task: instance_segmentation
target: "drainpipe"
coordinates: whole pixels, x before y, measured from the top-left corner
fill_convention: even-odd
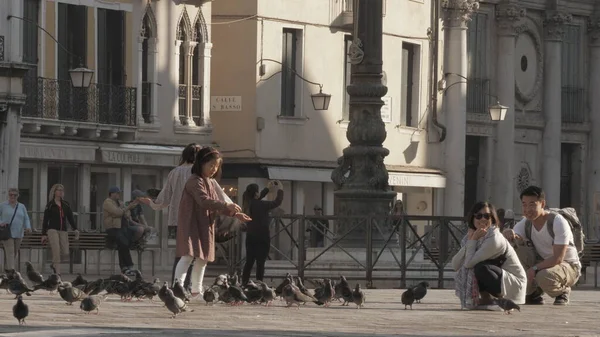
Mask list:
[[[446,137],[447,129],[446,127],[438,121],[438,94],[437,87],[438,83],[439,57],[439,32],[440,10],[440,3],[436,0],[431,1],[433,16],[433,29],[430,44],[430,49],[433,57],[432,59],[430,73],[432,78],[431,85],[431,104],[432,122],[440,131],[440,137],[438,141],[440,143],[444,141]]]

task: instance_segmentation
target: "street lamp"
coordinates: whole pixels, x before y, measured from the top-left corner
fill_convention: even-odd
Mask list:
[[[320,85],[320,90],[318,94],[312,94],[311,97],[314,109],[315,110],[317,111],[328,110],[329,104],[331,99],[331,95],[322,93],[322,85]]]
[[[508,107],[501,105],[498,101],[496,104],[489,107],[489,111],[490,115],[492,121],[502,121],[505,119],[508,108]]]
[[[70,77],[73,87],[78,88],[89,88],[95,71],[82,67],[78,68],[69,70]]]
[[[319,93],[315,94],[311,94],[311,98],[313,105],[314,110],[319,111],[328,110],[329,105],[331,98],[331,94],[324,94],[322,91],[323,85],[319,83],[307,80],[295,71],[293,68],[287,67],[287,70],[291,71],[298,77],[302,80],[308,83],[319,86]],[[261,62],[268,61],[273,62],[279,64],[283,67],[284,66],[282,62],[272,59],[264,58],[260,60],[261,64],[259,68],[259,72],[260,76],[264,76],[266,72],[266,65]],[[271,75],[267,79],[262,79],[259,81],[266,81],[268,80],[277,74],[283,72],[280,70]]]
[[[80,66],[81,67],[69,70],[69,74],[71,79],[72,86],[76,88],[89,88],[94,74],[93,70]],[[21,17],[16,16],[12,15],[8,15],[7,20],[14,18],[34,25],[41,30],[47,34],[50,38],[56,42],[58,46],[62,49],[68,54],[74,56],[78,58],[82,61],[80,56],[74,54],[68,50],[61,44],[58,41],[55,37],[42,27],[37,24],[37,22]]]
[[[505,119],[508,109],[508,107],[500,104],[497,97],[488,93],[485,94],[488,96],[496,99],[496,104],[488,106],[488,112],[492,121],[502,121]],[[452,86],[459,84],[467,84],[470,80],[462,75],[453,73],[447,73],[444,75],[455,75],[465,80],[456,82],[455,82],[446,87],[445,79],[441,80],[438,84],[439,91],[443,92],[444,95]]]

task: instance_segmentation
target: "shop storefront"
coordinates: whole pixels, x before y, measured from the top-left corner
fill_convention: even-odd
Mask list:
[[[125,144],[85,144],[77,145],[58,142],[52,143],[45,139],[43,143],[33,140],[22,140],[20,148],[21,157],[18,186],[21,192],[20,201],[24,203],[30,212],[34,228],[41,228],[43,211],[48,200],[48,194],[52,185],[59,183],[65,185],[65,198],[77,212],[77,221],[80,228],[86,230],[94,230],[102,227],[102,204],[108,195],[108,189],[112,186],[119,186],[123,191],[122,196],[125,202],[131,200],[131,192],[136,189],[145,191],[151,188],[162,188],[170,170],[178,164],[182,148]],[[155,227],[159,235],[149,244],[158,246],[167,245],[168,232],[166,218],[168,212],[155,211],[144,205],[144,214],[149,226]]]

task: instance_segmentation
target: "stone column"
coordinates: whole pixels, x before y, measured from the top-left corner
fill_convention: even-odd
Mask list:
[[[447,78],[448,84],[444,99],[445,106],[444,117],[447,128],[447,136],[444,146],[445,169],[447,182],[444,192],[444,216],[463,216],[464,214],[466,136],[466,107],[467,85],[465,79],[467,75],[467,23],[470,19],[472,13],[479,8],[479,3],[474,0],[442,0],[441,4],[444,11],[444,72],[448,74]]]
[[[201,71],[202,99],[202,125],[206,127],[211,127],[210,110],[210,90],[211,68],[211,57],[212,43],[201,43],[199,47],[201,52],[200,63],[197,68]]]
[[[591,165],[591,170],[589,178],[589,182],[590,186],[588,198],[591,208],[590,217],[588,217],[590,224],[587,233],[594,233],[596,240],[600,238],[598,235],[600,228],[600,213],[596,211],[599,207],[595,203],[600,200],[596,195],[600,196],[600,114],[597,113],[600,106],[600,66],[600,4],[595,14],[589,22],[588,31],[590,38],[589,48],[590,52],[590,71],[589,106],[591,107],[590,116],[592,128],[590,143],[591,149],[590,153]]]
[[[514,157],[515,147],[515,54],[516,33],[515,25],[525,14],[525,10],[515,5],[515,1],[505,0],[496,6],[496,17],[498,38],[497,43],[498,52],[497,65],[497,91],[498,101],[508,108],[505,120],[497,122],[496,131],[496,144],[494,155],[492,183],[493,189],[492,200],[497,208],[514,209],[514,193],[516,186]],[[491,100],[490,104],[497,103]]]
[[[546,195],[546,200],[549,207],[559,207],[560,199],[561,145],[561,131],[562,127],[561,114],[561,97],[562,91],[561,70],[561,50],[562,40],[564,33],[564,25],[572,22],[572,16],[567,13],[553,10],[546,12],[546,16],[544,21],[545,35],[544,62],[544,93],[543,106],[545,122],[545,126],[543,134],[543,143],[542,182]]]
[[[158,116],[158,98],[159,94],[157,86],[159,82],[158,77],[158,59],[157,42],[157,38],[148,38],[149,56],[149,61],[148,59],[149,69],[150,73],[149,80],[152,84],[150,89],[151,95],[151,122],[153,126],[157,128],[160,127],[160,120]]]
[[[142,63],[143,57],[143,43],[146,38],[142,36],[138,36],[138,56],[137,61],[138,59],[137,70],[137,83],[136,100],[137,104],[136,107],[137,125],[140,126],[144,125],[146,123],[143,117],[142,104],[143,79],[143,61]]]
[[[198,43],[193,41],[187,41],[186,44],[185,74],[187,88],[186,95],[187,96],[186,103],[186,109],[185,116],[186,122],[184,123],[188,126],[196,126],[196,125],[193,119],[192,112],[193,101],[192,98],[192,83],[193,85],[192,76],[192,72],[197,70],[192,61],[193,57],[194,51]]]

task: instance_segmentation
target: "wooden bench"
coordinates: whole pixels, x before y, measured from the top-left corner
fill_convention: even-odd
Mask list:
[[[600,261],[600,243],[586,243],[584,250],[584,254],[580,261],[582,265],[582,273],[584,277],[584,280],[586,280],[586,271],[587,267],[594,266],[594,287],[596,288],[598,287],[598,283],[597,279],[598,275],[598,264]]]
[[[79,240],[75,240],[75,236],[74,232],[69,232],[69,244],[70,248],[69,271],[73,275],[73,252],[78,251],[83,251],[86,257],[82,259],[84,266],[84,274],[87,274],[87,257],[89,251],[97,251],[97,275],[100,275],[100,255],[103,250],[108,250],[112,251],[111,260],[112,265],[115,266],[116,245],[107,243],[106,237],[106,233],[98,232],[80,232]],[[41,232],[36,231],[25,235],[22,241],[21,249],[29,249],[30,253],[34,250],[41,250],[47,248],[49,244],[41,245]],[[152,260],[152,273],[154,276],[155,270],[155,254],[156,248],[147,248],[143,251],[138,253],[138,268],[141,272],[143,267],[142,260],[142,256],[144,252],[150,252]],[[21,266],[21,258],[19,253],[18,260],[18,266]],[[42,261],[40,266],[42,270],[44,266],[44,261]]]

